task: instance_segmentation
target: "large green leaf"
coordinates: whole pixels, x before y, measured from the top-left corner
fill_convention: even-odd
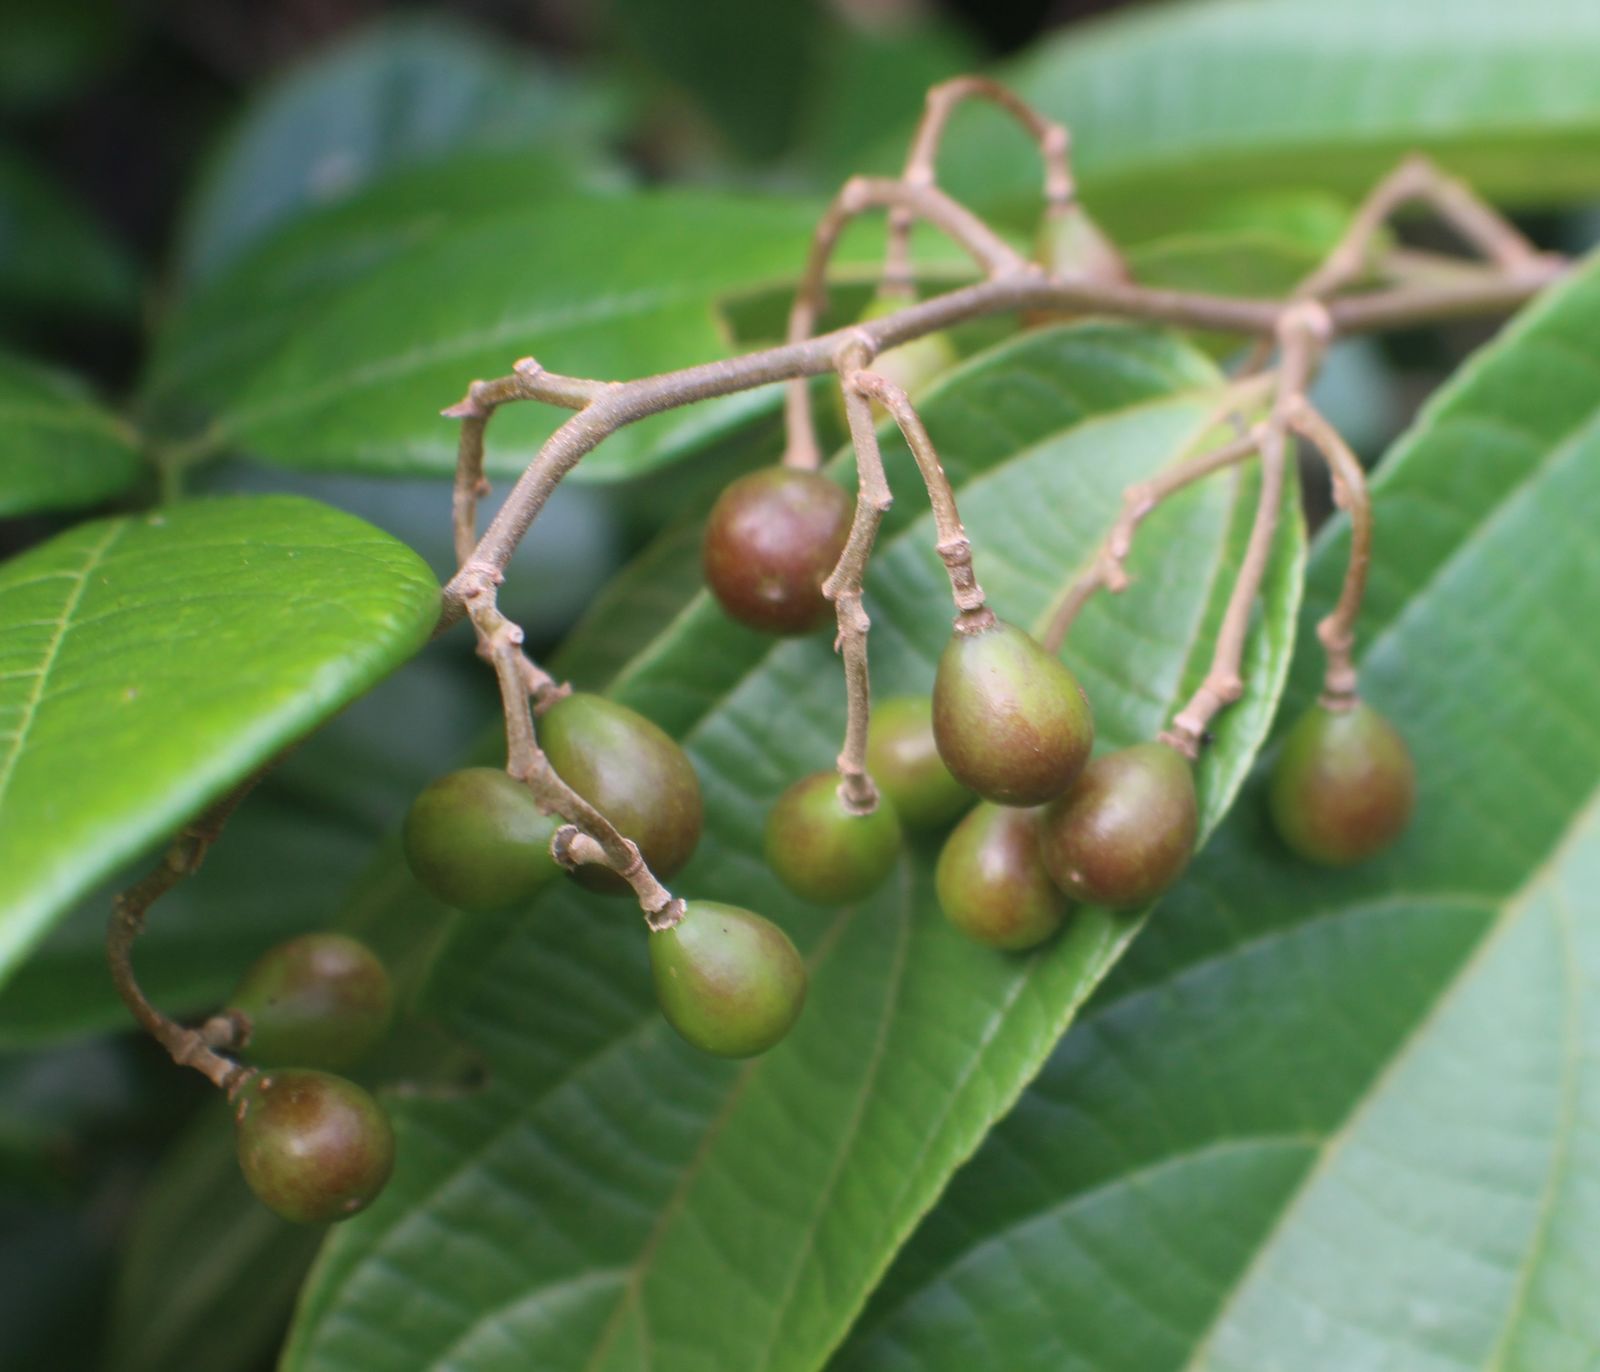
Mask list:
[[[137,482],[145,468],[130,428],[99,406],[82,386],[71,378],[42,369],[14,357],[0,354],[0,517],[96,504],[122,492]]]
[[[459,153],[446,160],[392,171],[374,184],[328,206],[306,208],[279,227],[241,249],[223,270],[183,296],[157,331],[141,397],[151,428],[180,434],[203,425],[214,408],[240,393],[286,344],[324,313],[332,297],[346,292],[402,252],[453,233],[490,213],[538,205],[567,194],[611,188],[616,180],[605,164],[580,166],[547,150]]]
[[[304,1295],[286,1363],[292,1369],[599,1367],[814,1367],[838,1340],[901,1239],[1037,1066],[1079,1002],[1132,936],[1138,920],[1084,910],[1063,939],[1036,956],[1002,957],[964,943],[933,911],[930,848],[911,852],[886,890],[850,910],[816,910],[783,893],[759,859],[762,812],[793,777],[832,760],[842,719],[842,685],[825,636],[776,644],[732,627],[702,595],[626,664],[614,689],[683,738],[706,788],[709,829],[680,889],[740,901],[782,920],[812,963],[811,999],[795,1035],[759,1062],[713,1062],[680,1043],[655,1013],[637,915],[564,889],[523,917],[476,921],[437,969],[431,1000],[444,1023],[483,1048],[493,1075],[483,1092],[454,1101],[399,1100],[400,1166],[387,1194],[331,1240]],[[1023,338],[969,365],[926,399],[926,417],[960,493],[984,583],[1002,613],[1036,625],[1103,535],[1125,483],[1161,467],[1202,435],[1218,378],[1199,357],[1162,335],[1090,324]],[[1254,504],[1254,481],[1241,475],[1194,491],[1152,517],[1136,559],[1140,580],[1126,598],[1094,603],[1070,646],[1109,744],[1149,735],[1199,674]],[[951,613],[930,525],[905,452],[893,450],[891,476],[901,494],[869,583],[875,678],[884,693],[926,689]],[[1276,699],[1298,597],[1299,547],[1291,518],[1250,653],[1250,697],[1226,723],[1201,775],[1207,826],[1216,821],[1261,740]],[[393,874],[388,918],[406,918],[428,903]]]
[[[573,200],[478,219],[395,257],[309,322],[225,406],[219,420],[222,439],[285,466],[444,473],[454,469],[457,426],[438,418],[438,409],[459,399],[472,378],[505,374],[519,355],[532,354],[553,371],[623,380],[718,358],[730,350],[715,304],[721,295],[791,278],[803,261],[818,207],[808,202],[677,192],[620,200]],[[708,439],[777,403],[773,387],[646,419],[611,438],[580,470],[594,476],[625,476]],[[488,453],[491,472],[519,473],[566,413],[545,405],[509,405],[495,420]],[[851,238],[844,263],[875,260],[881,238]]]
[[[338,202],[391,171],[486,148],[507,149],[536,143],[567,148],[562,161],[598,155],[595,135],[605,121],[605,101],[571,76],[512,53],[466,26],[439,16],[393,20],[373,26],[290,72],[256,99],[214,155],[187,218],[180,261],[185,276],[196,281],[213,276],[272,227],[308,210]]]
[[[85,524],[0,567],[0,974],[9,973],[55,918],[105,875],[175,828],[295,738],[370,686],[423,642],[437,613],[437,584],[411,551],[357,519],[301,499],[269,498],[191,503],[152,514]]]
[[[962,1173],[897,1265],[838,1365],[841,1371],[1262,1369],[1495,1368],[1560,1372],[1596,1366],[1600,1343],[1593,1236],[1600,1157],[1596,992],[1600,985],[1599,662],[1581,610],[1600,602],[1600,565],[1585,512],[1600,503],[1600,268],[1592,267],[1488,348],[1432,403],[1378,481],[1377,558],[1364,630],[1363,690],[1404,728],[1420,766],[1418,817],[1400,846],[1360,870],[1329,874],[1293,862],[1267,832],[1257,786],[1018,1105]],[[1314,559],[1312,609],[1332,603],[1346,547],[1338,529]],[[1299,671],[1303,701],[1317,672],[1314,652]]]
[[[1544,204],[1600,191],[1600,164],[1591,154],[1600,130],[1600,91],[1592,77],[1600,58],[1600,10],[1588,0],[1459,0],[1447,6],[1375,0],[1208,0],[1195,4],[1148,6],[1100,24],[1068,28],[999,72],[1002,78],[1070,128],[1087,200],[1119,221],[1158,227],[1182,221],[1195,201],[1238,188],[1313,186],[1358,192],[1413,147],[1433,152],[1496,198]],[[1037,183],[1036,165],[1015,132],[976,117],[952,136],[945,165],[951,187],[984,200],[1016,202]]]

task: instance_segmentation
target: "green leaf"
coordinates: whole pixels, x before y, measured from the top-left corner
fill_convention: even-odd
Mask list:
[[[1172,225],[1209,197],[1241,189],[1314,186],[1358,194],[1412,148],[1431,152],[1497,200],[1540,204],[1584,198],[1600,189],[1600,164],[1591,154],[1600,130],[1600,91],[1592,77],[1600,58],[1600,10],[1586,0],[1459,0],[1446,10],[1374,0],[1322,5],[1301,0],[1209,0],[1196,4],[1147,6],[1093,26],[1066,29],[1000,71],[1001,78],[1072,130],[1077,169],[1090,207],[1122,227]],[[1037,185],[1036,159],[1015,131],[976,117],[955,129],[942,165],[951,189],[988,203],[1019,204]],[[885,146],[884,162],[903,154]]]
[[[193,282],[211,278],[272,227],[306,211],[340,201],[389,172],[467,152],[560,143],[569,148],[565,161],[596,152],[595,135],[606,121],[601,100],[573,78],[530,60],[449,19],[430,17],[393,20],[373,26],[294,70],[266,90],[214,154],[188,217],[180,259],[184,276]]]
[[[388,1193],[330,1240],[302,1299],[287,1368],[550,1367],[813,1368],[838,1340],[900,1240],[1038,1065],[1080,1001],[1137,929],[1138,920],[1085,910],[1060,942],[1033,957],[1002,958],[963,942],[933,910],[930,849],[909,852],[888,888],[857,908],[818,911],[784,894],[759,860],[762,813],[790,779],[832,761],[843,719],[842,684],[826,636],[774,643],[734,627],[702,595],[629,660],[613,689],[684,739],[708,798],[708,831],[680,889],[745,903],[782,921],[814,969],[808,1007],[793,1038],[760,1060],[738,1065],[710,1060],[679,1042],[655,1012],[637,916],[567,888],[518,918],[479,921],[438,967],[430,1001],[443,1023],[485,1050],[492,1074],[483,1092],[453,1101],[399,1100],[399,1167]],[[984,583],[1002,614],[1035,626],[1094,552],[1127,484],[1203,438],[1219,378],[1194,352],[1159,334],[1095,324],[1025,336],[967,365],[925,398],[925,416],[958,489]],[[1140,580],[1125,598],[1096,600],[1069,644],[1109,744],[1149,736],[1200,674],[1254,505],[1254,480],[1243,474],[1194,490],[1152,516],[1134,560]],[[927,689],[951,613],[930,523],[905,451],[890,450],[891,479],[900,492],[869,580],[875,683],[885,693]],[[1299,547],[1291,518],[1252,643],[1249,698],[1227,721],[1201,772],[1207,825],[1215,822],[1264,734],[1282,678],[1299,589]],[[388,917],[403,918],[422,900],[396,874]]]
[[[0,517],[98,504],[130,488],[145,474],[145,466],[129,427],[100,407],[76,379],[45,370],[15,357],[0,354]]]
[[[138,298],[135,271],[126,254],[89,215],[88,211],[17,155],[0,146],[0,304],[33,312],[81,311],[105,314],[121,314],[131,312]]]
[[[150,427],[184,434],[201,426],[214,408],[247,387],[264,364],[326,311],[331,297],[344,293],[404,251],[449,235],[493,212],[540,205],[557,196],[613,188],[616,179],[605,162],[575,163],[567,154],[533,151],[457,153],[448,160],[389,172],[380,180],[328,206],[307,208],[245,248],[218,273],[185,295],[157,331],[142,396]]]
[[[1592,1125],[1600,1088],[1595,1002],[1600,960],[1593,894],[1600,876],[1600,661],[1573,610],[1600,602],[1600,568],[1585,512],[1600,502],[1600,266],[1590,266],[1487,347],[1430,405],[1379,477],[1372,596],[1363,631],[1363,692],[1404,730],[1420,768],[1418,816],[1396,849],[1359,869],[1332,874],[1293,862],[1268,832],[1257,785],[1011,1115],[996,1130],[907,1248],[838,1369],[1188,1369],[1523,1368],[1549,1372],[1592,1366],[1600,1347],[1593,1244],[1600,1145]],[[1310,609],[1331,605],[1346,551],[1337,528],[1315,556]],[[1301,700],[1318,665],[1304,641]]]
[[[0,567],[0,975],[8,974],[57,917],[101,878],[179,826],[301,734],[369,687],[423,643],[437,614],[437,584],[413,552],[351,517],[304,500],[276,498],[194,503],[80,526]]]
[[[530,353],[553,371],[622,380],[711,360],[731,351],[715,304],[721,295],[792,278],[803,260],[818,208],[808,202],[677,192],[617,201],[574,200],[486,217],[395,257],[310,322],[225,407],[218,422],[222,439],[282,465],[322,469],[447,473],[454,469],[457,425],[440,419],[437,410],[458,400],[472,378],[506,374],[517,357]],[[649,418],[616,434],[579,470],[596,477],[630,476],[723,433],[778,403],[775,387]],[[518,474],[566,414],[547,405],[507,405],[494,420],[488,450],[491,473]],[[875,261],[882,235],[852,237],[841,263]]]

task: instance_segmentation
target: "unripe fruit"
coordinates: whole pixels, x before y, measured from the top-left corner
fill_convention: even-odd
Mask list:
[[[1048,215],[1041,223],[1037,238],[1036,259],[1052,276],[1084,276],[1103,281],[1125,281],[1129,278],[1126,265],[1112,241],[1079,204],[1060,214]]]
[[[332,1069],[348,1068],[364,1058],[387,1032],[394,1003],[389,975],[381,960],[361,942],[339,933],[312,933],[287,941],[264,954],[248,969],[227,1004],[228,1012],[245,1016],[251,1029],[244,1053],[255,1063],[268,1067],[292,1065]]]
[[[702,550],[703,573],[708,587],[730,616],[752,628],[773,634],[804,634],[832,618],[833,608],[821,592],[822,583],[832,572],[845,545],[852,517],[852,500],[842,488],[820,473],[779,466],[751,473],[732,482],[719,497],[710,514]]]
[[[653,932],[649,938],[651,967],[660,1005],[666,1019],[683,1038],[704,1051],[722,1057],[743,1058],[764,1052],[784,1037],[801,1012],[807,988],[807,971],[791,940],[776,924],[747,910],[711,901],[689,901],[683,919],[670,929]]]
[[[968,809],[976,798],[953,777],[938,752],[932,729],[932,703],[926,696],[907,696],[887,699],[872,706],[867,757],[868,770],[905,828],[932,829],[948,824]]]
[[[325,1223],[345,1219],[365,1208],[382,1190],[392,1171],[395,1139],[385,1111],[367,1091],[342,1077],[304,1068],[258,1073],[239,1087],[234,1097],[237,1158],[247,1183],[262,1202],[285,1219],[300,1223]]]
[[[638,846],[647,865],[662,880],[682,869],[694,852],[702,830],[703,808],[699,783],[691,761],[679,744],[650,720],[629,708],[595,694],[575,692],[550,707],[538,720],[538,738],[550,762],[562,779]],[[577,868],[572,875],[588,889],[609,894],[630,894],[630,888],[618,874],[596,864]]]
[[[1415,801],[1415,767],[1404,741],[1387,718],[1362,701],[1347,708],[1331,709],[1320,704],[1311,707],[1287,734],[1273,768],[1269,788],[1269,808],[1279,834],[1290,848],[1308,861],[1331,866],[1352,865],[1394,843],[1408,824]]]
[[[1091,761],[1070,788],[1044,811],[1040,827],[1042,859],[1056,885],[1076,900],[1121,910],[1136,910],[1150,904],[1179,878],[1193,854],[1198,832],[1198,806],[1191,765],[1174,748],[1153,741],[1113,752]]]
[[[411,872],[428,891],[448,905],[467,911],[494,910],[527,901],[561,872],[550,852],[550,841],[562,821],[541,811],[527,787],[499,769],[473,766],[437,778],[418,795],[405,818],[402,843]]]
[[[863,897],[879,886],[894,867],[901,840],[900,825],[891,803],[882,795],[871,814],[859,815],[848,809],[839,793],[840,777],[830,770],[805,777],[784,791],[769,814],[764,835],[767,863],[788,888],[804,898],[822,904],[841,904]]]
[[[1066,917],[1067,900],[1051,881],[1041,859],[1036,811],[983,802],[949,834],[936,865],[936,889],[941,909],[954,926],[977,941],[999,949],[1015,951],[1034,947],[1053,935]]]
[[[991,625],[974,633],[956,631],[942,653],[933,690],[933,729],[939,752],[955,778],[985,799],[1004,805],[1033,806],[1049,801],[1066,789],[1087,761],[1093,744],[1093,721],[1088,702],[1072,673],[1021,629],[996,619]]]

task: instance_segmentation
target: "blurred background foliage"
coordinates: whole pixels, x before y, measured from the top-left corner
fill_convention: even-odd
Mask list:
[[[273,463],[254,461],[250,443],[208,445],[219,460],[191,468],[182,457],[210,417],[196,406],[294,332],[317,296],[493,211],[620,196],[659,184],[799,197],[807,216],[849,171],[890,166],[927,85],[945,76],[1072,39],[1076,24],[1118,3],[1069,0],[479,0],[412,6],[365,0],[8,0],[0,17],[0,400],[11,368],[71,369],[114,411],[139,421],[156,469],[115,500],[146,500],[159,480],[197,490],[297,490],[356,512],[415,546],[442,575],[450,566],[447,499],[436,474],[294,469],[294,430],[258,434]],[[48,941],[0,1001],[0,1368],[266,1368],[315,1237],[210,1232],[205,1211],[237,1178],[196,1176],[218,1153],[182,1136],[204,1091],[123,1029],[98,959],[104,891]],[[179,1007],[201,1007],[257,949],[328,918],[419,782],[464,754],[492,705],[458,640],[347,711],[273,778],[198,880],[168,903],[142,952],[154,994]],[[696,465],[563,489],[514,570],[510,608],[542,650],[562,638],[620,565],[668,524],[690,520],[731,473],[772,457],[776,441],[770,406],[691,437],[704,451]],[[1345,188],[1245,189],[1166,223],[1135,195],[1111,195],[1107,208],[1144,278],[1239,292],[1277,291],[1304,271],[1344,224]],[[1321,402],[1364,454],[1376,454],[1488,326],[1467,325],[1339,348],[1321,382]],[[725,303],[725,328],[741,341],[771,337],[786,303],[785,283],[755,273]],[[1523,222],[1541,241],[1570,249],[1593,241],[1593,212],[1531,205]],[[0,513],[0,555],[25,548],[66,524],[48,507]],[[248,1289],[252,1300],[229,1321],[186,1322],[186,1314]],[[187,327],[213,388],[180,385]],[[212,355],[219,318],[240,332],[240,359]],[[166,1254],[158,1270],[118,1256],[148,1249]],[[224,900],[238,917],[225,932],[207,915]],[[142,1299],[153,1280],[168,1288],[160,1303]],[[419,414],[452,398],[428,391]],[[838,307],[859,307],[865,280]],[[971,170],[954,149],[955,181]]]

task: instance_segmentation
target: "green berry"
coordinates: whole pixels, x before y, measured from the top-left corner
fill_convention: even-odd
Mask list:
[[[784,1037],[801,1012],[807,988],[807,972],[790,938],[772,922],[745,909],[710,901],[688,901],[685,916],[672,928],[651,933],[649,941],[652,972],[662,1013],[675,1030],[692,1045],[719,1057],[744,1058],[764,1052]]]
[[[1051,881],[1040,856],[1037,811],[982,802],[949,834],[936,865],[936,890],[941,908],[953,926],[981,943],[1003,950],[1023,950],[1040,944],[1059,929],[1067,912],[1067,900]]]
[[[1395,842],[1408,824],[1415,802],[1415,767],[1403,738],[1386,718],[1363,701],[1339,709],[1315,704],[1288,732],[1273,768],[1269,786],[1269,808],[1278,832],[1290,849],[1309,861],[1330,866],[1347,866],[1364,860]]]
[[[394,1137],[385,1111],[367,1091],[342,1077],[303,1068],[255,1074],[234,1095],[237,1157],[247,1184],[263,1203],[287,1220],[315,1225],[345,1219],[365,1208],[381,1192],[393,1169]]]
[[[854,506],[844,489],[820,473],[779,466],[751,473],[733,482],[722,492],[710,514],[701,554],[706,584],[730,616],[752,628],[772,634],[805,634],[833,617],[833,608],[822,593],[822,584],[835,567],[847,539]]]
[[[550,852],[550,841],[562,821],[541,811],[527,787],[499,769],[473,766],[436,779],[418,795],[407,814],[403,829],[403,846],[409,866],[419,882],[445,904],[467,911],[494,910],[525,902],[561,872]]]
[[[934,735],[942,758],[955,778],[983,798],[1004,805],[1036,806],[1064,792],[1087,761],[1093,744],[1093,721],[1088,702],[1072,673],[1021,629],[996,619],[976,632],[955,631],[943,652],[937,669],[932,702]]]
[[[390,979],[382,961],[361,942],[339,933],[312,933],[292,939],[268,951],[249,968],[226,1005],[229,1012],[246,1017],[249,1027],[246,1055],[261,1066],[295,1065],[331,1069],[346,1069],[364,1058],[387,1032],[394,1004]]]
[[[1178,879],[1193,854],[1198,832],[1198,805],[1190,762],[1167,744],[1152,741],[1113,752],[1091,761],[1069,789],[1045,810],[1040,827],[1043,862],[1057,885],[1076,900],[1120,910],[1136,910],[1149,905]]]
[[[954,779],[938,752],[932,729],[932,702],[925,696],[907,696],[888,699],[872,705],[867,758],[868,770],[906,828],[937,829],[953,821],[972,805],[975,796]]]
[[[816,773],[793,784],[780,797],[769,814],[764,835],[767,863],[788,888],[809,901],[832,906],[862,898],[878,887],[894,867],[901,840],[900,826],[891,802],[881,796],[871,814],[853,814],[840,795],[840,776],[832,771]]]
[[[688,755],[665,731],[636,711],[599,695],[575,692],[554,704],[538,720],[538,738],[549,760],[562,779],[638,846],[647,865],[658,878],[667,879],[687,864],[699,841],[703,822],[703,805],[698,779]],[[630,888],[618,874],[597,865],[585,865],[572,874],[587,889],[612,894],[630,894]]]

